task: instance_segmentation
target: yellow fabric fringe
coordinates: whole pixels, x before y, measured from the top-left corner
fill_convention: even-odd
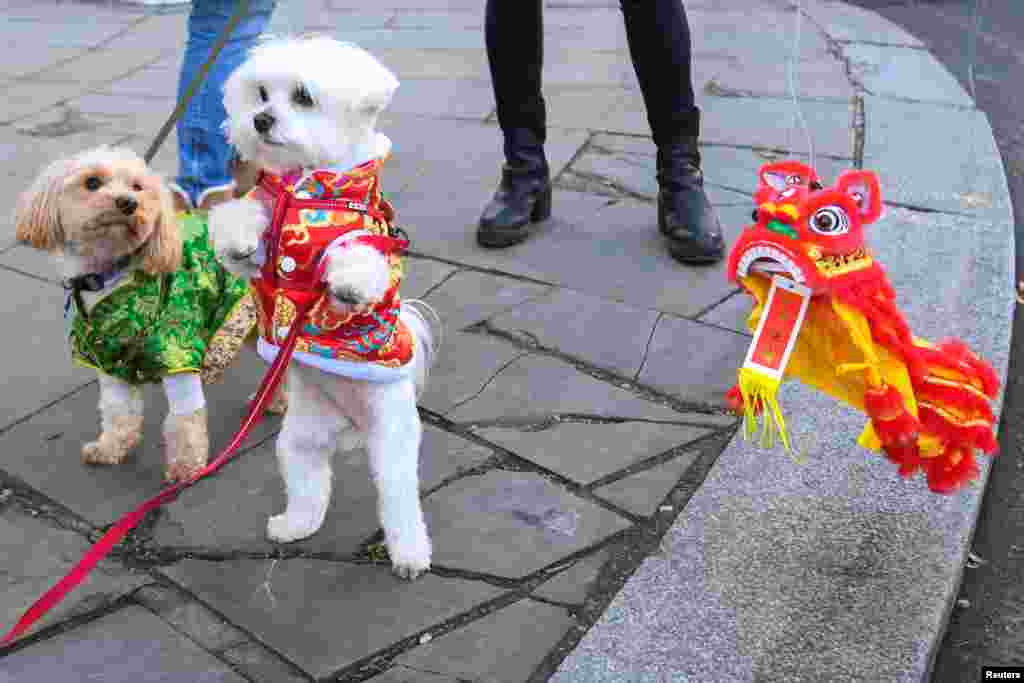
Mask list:
[[[761,426],[761,442],[763,447],[772,448],[776,434],[787,453],[791,451],[785,423],[776,396],[780,384],[779,380],[751,368],[740,368],[739,373],[739,385],[743,400],[745,432],[746,438],[751,438],[757,430],[758,422],[756,406],[762,406],[764,414]]]

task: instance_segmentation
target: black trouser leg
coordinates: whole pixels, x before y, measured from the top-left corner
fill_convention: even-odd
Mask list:
[[[499,124],[503,132],[506,160],[513,166],[529,167],[533,171],[547,173],[547,166],[542,147],[546,139],[546,110],[541,88],[543,58],[542,9],[543,0],[486,0],[485,39]]]
[[[653,139],[660,148],[683,137],[699,137],[699,112],[694,102],[691,68],[691,38],[685,10],[680,0],[621,0],[628,45],[645,104]]]
[[[704,191],[698,144],[700,113],[695,104],[692,82],[690,30],[681,0],[621,0],[630,51],[643,96],[653,139],[657,147],[658,226],[667,241],[670,254],[684,263],[713,263],[723,258],[725,245],[719,220]]]

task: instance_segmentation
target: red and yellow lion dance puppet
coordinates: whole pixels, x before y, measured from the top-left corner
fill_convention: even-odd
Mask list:
[[[831,188],[821,186],[813,169],[793,160],[762,166],[755,198],[754,223],[745,229],[733,247],[728,260],[728,277],[754,298],[756,304],[747,323],[756,336],[736,386],[726,394],[732,408],[745,416],[748,436],[756,430],[757,415],[766,412],[762,426],[768,442],[777,429],[786,448],[790,448],[775,394],[781,379],[793,377],[866,413],[870,419],[858,441],[862,447],[883,452],[905,478],[923,469],[932,492],[951,493],[978,475],[975,448],[993,455],[997,448],[990,402],[998,393],[999,381],[993,369],[957,339],[935,344],[914,336],[896,304],[894,292],[882,268],[865,246],[863,227],[881,218],[882,204],[878,179],[872,171],[844,171]],[[780,309],[768,297],[782,286],[805,293],[789,309],[768,314],[786,320],[773,326],[761,324],[767,306]],[[789,353],[775,376],[758,371],[762,366],[750,362],[756,351],[769,359]],[[802,325],[796,313],[802,305]]]

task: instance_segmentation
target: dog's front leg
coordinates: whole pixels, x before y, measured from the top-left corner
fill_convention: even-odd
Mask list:
[[[344,312],[363,312],[384,297],[390,285],[390,271],[387,259],[383,254],[373,247],[365,244],[347,244],[328,249],[324,257],[327,261],[325,272],[325,278],[332,307]]]
[[[141,441],[143,421],[143,399],[141,389],[110,376],[100,373],[98,377],[100,390],[99,407],[101,418],[102,431],[98,439],[83,446],[81,453],[83,462],[91,464],[117,464],[123,461],[130,451]]]
[[[287,499],[285,512],[270,518],[267,525],[267,535],[272,541],[289,542],[303,539],[317,532],[323,523],[330,502],[332,483],[332,457],[336,449],[338,435],[346,423],[331,403],[322,396],[320,388],[313,382],[303,379],[300,369],[292,367],[288,372],[288,407],[277,442],[277,455],[280,472],[284,481]]]
[[[227,270],[240,277],[251,279],[258,275],[263,258],[261,236],[270,224],[271,217],[267,209],[261,202],[251,199],[240,199],[219,204],[213,207],[208,214],[210,240],[218,259]]]
[[[170,480],[185,480],[208,464],[209,444],[206,405],[200,376],[196,373],[181,373],[164,377],[163,384],[169,407],[169,413],[164,423],[165,455],[165,479]]]
[[[371,387],[369,394],[369,423],[367,433],[367,446],[370,464],[379,495],[379,513],[394,573],[403,578],[414,579],[430,568],[431,546],[424,519],[419,493],[418,462],[422,428],[415,400],[415,389],[412,379],[404,379],[397,382]]]

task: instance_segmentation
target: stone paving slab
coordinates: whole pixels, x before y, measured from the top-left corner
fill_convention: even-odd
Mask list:
[[[431,198],[432,213],[408,212],[404,202],[397,207],[399,218],[413,229],[428,218],[438,218],[457,225],[449,225],[443,235],[438,235],[432,224],[425,231],[436,237],[451,239],[451,231],[457,228],[462,240],[464,231],[470,237],[485,203],[491,198],[499,180],[503,156],[500,130],[494,125],[465,120],[460,121],[390,113],[383,115],[378,128],[393,141],[392,155],[385,165],[390,180],[385,192],[409,191],[412,196]],[[553,172],[557,172],[568,163],[585,141],[586,136],[578,132],[566,132],[555,129],[548,132],[547,157]],[[464,205],[463,195],[475,201],[473,211],[460,215],[453,210]],[[445,140],[444,146],[438,146],[435,140]]]
[[[558,574],[543,583],[533,591],[535,595],[543,599],[568,604],[582,604],[586,598],[591,584],[596,580],[603,565],[608,561],[610,554],[607,548],[602,548],[589,555],[582,557]]]
[[[6,56],[11,57],[23,50],[31,52],[37,57],[45,58],[47,64],[60,60],[62,51],[79,52],[83,50],[96,48],[125,30],[125,17],[119,15],[116,19],[111,17],[93,18],[87,22],[70,22],[66,16],[50,22],[42,21],[33,15],[21,16],[15,11],[5,16],[5,23],[0,29],[0,40],[5,40],[9,48]],[[7,59],[3,67],[8,67]]]
[[[166,415],[166,402],[160,385],[148,385],[144,392],[146,405],[143,440],[126,461],[116,466],[86,466],[80,460],[81,447],[99,435],[98,390],[93,370],[71,370],[79,385],[91,382],[89,386],[45,409],[0,436],[0,452],[4,453],[4,469],[98,525],[107,524],[164,487],[163,476],[162,425]],[[206,387],[211,457],[227,444],[238,428],[245,413],[247,396],[256,390],[266,366],[256,354],[243,350],[237,362],[228,369],[222,382]],[[19,357],[17,369],[12,367],[7,376],[10,400],[20,395],[19,404],[24,408],[33,396],[39,396],[36,405],[59,398],[60,372],[71,366],[65,342],[60,335],[55,335],[51,344],[62,345],[58,353],[38,359],[45,363],[46,370],[36,366],[31,386],[21,386],[16,373],[30,374],[31,363]],[[255,427],[243,446],[249,447],[272,435],[281,418],[269,417]],[[38,332],[43,325],[34,321],[25,325],[24,329]],[[44,386],[37,379],[42,376],[49,378]],[[41,340],[36,343],[44,350],[48,344]]]
[[[539,475],[526,472],[493,471],[459,480],[425,500],[424,511],[433,542],[433,562],[438,565],[509,578],[523,577],[597,543],[628,526],[626,519],[589,501],[574,495]]]
[[[736,383],[736,369],[741,366],[750,342],[749,337],[680,318],[666,316],[661,318],[651,338],[646,362],[638,377],[639,382],[687,399],[717,406],[724,406],[724,393]]]
[[[811,3],[804,3],[803,8],[807,15],[829,35],[833,40],[845,42],[859,42],[924,47],[922,42],[899,26],[881,17],[876,13],[843,2],[832,0],[817,0]]]
[[[557,641],[566,630],[575,624],[575,620],[562,608],[524,599],[455,631],[413,649],[395,660],[398,665],[419,672],[445,675],[457,680],[471,680],[475,683],[501,683],[527,680],[546,652],[551,643]]]
[[[426,259],[411,257],[407,257],[404,262],[404,270],[402,282],[402,292],[403,300],[414,299],[421,299],[431,290],[435,288],[456,271],[456,267],[442,262]],[[449,325],[446,320],[444,324]]]
[[[963,111],[931,104],[899,102],[879,97],[864,96],[866,126],[864,156],[864,168],[878,171],[884,200],[944,211],[1002,220],[1011,211],[1003,164],[986,116],[978,110]],[[962,151],[951,157],[947,151],[952,148]],[[935,139],[942,139],[945,144],[936,146]]]
[[[38,511],[11,504],[13,491],[0,487],[3,508],[0,508],[0,550],[5,559],[2,572],[4,589],[0,597],[0,617],[6,631],[37,598],[67,572],[88,547],[87,541],[81,534],[56,526],[53,521],[39,517]],[[113,602],[149,580],[145,572],[128,569],[116,561],[104,560],[90,576],[63,602],[31,628],[29,634],[90,612]],[[0,659],[0,680],[6,680],[5,665],[11,659]],[[18,680],[47,680],[39,678]]]
[[[656,177],[656,148],[650,138],[618,135],[596,134],[573,162],[570,168],[571,174],[563,175],[559,180],[559,185],[571,189],[616,197],[629,196],[638,196],[653,202],[657,200],[658,188]],[[705,192],[713,205],[750,205],[749,196],[738,191],[724,188],[720,183],[713,183],[706,174]],[[727,172],[734,169],[738,163],[728,156],[731,150],[739,157],[755,153],[750,150],[712,147],[702,149],[702,155],[705,159],[709,153],[715,161],[719,161],[719,172]],[[735,182],[732,187],[745,187]]]
[[[752,310],[752,303],[749,297],[743,296],[742,292],[738,291],[697,319],[701,322],[733,331],[746,336],[752,336],[747,327],[747,321]]]
[[[415,216],[417,250],[424,254],[456,260],[482,268],[494,268],[640,307],[693,316],[725,297],[734,288],[724,279],[724,262],[704,268],[684,268],[668,255],[656,225],[656,208],[649,203],[632,200],[620,200],[569,191],[555,191],[552,219],[537,225],[530,240],[498,252],[478,249],[475,242],[475,224],[483,207],[493,193],[493,186],[464,185],[446,206],[434,194],[404,194],[402,200],[403,215]],[[750,206],[718,206],[726,239],[731,243],[749,220]],[[622,269],[623,262],[633,264],[630,269]]]
[[[170,577],[229,619],[315,677],[327,676],[402,639],[441,623],[501,594],[501,590],[482,582],[442,578],[429,574],[411,583],[394,577],[388,566],[364,566],[300,559],[275,561],[241,561],[209,562],[186,560],[164,570]]]
[[[96,379],[93,372],[72,365],[65,340],[63,313],[64,293],[60,288],[41,281],[5,270],[0,270],[0,285],[5,293],[7,319],[19,321],[8,330],[5,345],[11,352],[4,355],[0,368],[0,373],[5,377],[5,390],[0,393],[0,430],[8,428],[17,420],[27,417],[47,404],[58,399]],[[9,439],[11,434],[7,433],[0,440]]]
[[[167,506],[155,527],[153,538],[157,545],[186,548],[200,548],[216,554],[235,552],[269,552],[280,546],[266,538],[267,518],[283,511],[285,506],[284,486],[278,469],[275,438],[246,454],[213,479],[183,494],[179,503]],[[336,454],[333,461],[334,488],[326,519],[319,532],[309,539],[286,545],[292,551],[326,552],[344,556],[354,554],[379,528],[376,493],[365,450]],[[426,425],[420,453],[420,491],[429,491],[447,479],[481,463],[493,454],[489,449]],[[227,443],[227,435],[217,442]]]
[[[139,607],[128,607],[88,624],[0,660],[0,681],[7,683],[20,683],[24,681],[143,681],[155,683],[177,683],[187,680],[191,683],[241,683],[246,680],[183,636],[176,633],[152,614]]]
[[[424,300],[437,310],[447,331],[461,330],[509,310],[517,310],[532,300],[547,294],[553,288],[543,285],[504,277],[500,277],[477,271],[462,270],[452,275],[427,295]]]
[[[426,79],[402,79],[388,111],[397,114],[415,114],[431,116],[483,120],[493,112],[495,107],[492,85],[483,81]]]
[[[531,430],[522,428],[491,428],[478,430],[478,434],[522,457],[581,484],[589,484],[641,461],[693,440],[708,433],[707,429],[679,425],[638,422],[599,424],[576,422],[560,422]],[[681,414],[680,418],[698,421],[704,416]]]
[[[886,96],[925,102],[934,102],[973,107],[972,100],[953,75],[933,58],[927,51],[912,48],[855,43],[842,46],[843,54],[850,60],[852,69],[867,91],[877,96]]]
[[[479,394],[497,372],[518,357],[523,356],[525,352],[503,340],[479,334],[461,333],[449,329],[440,348],[425,391],[420,399],[420,406],[445,416],[456,407],[472,399]]]
[[[446,416],[456,422],[471,423],[499,419],[507,421],[533,419],[542,419],[552,413],[582,413],[600,417],[635,418],[666,420],[678,419],[680,414],[671,409],[641,398],[629,391],[594,378],[555,358],[531,354],[514,361],[493,378],[478,396],[448,412]]]
[[[3,102],[0,106],[0,126],[4,126],[42,112],[60,103],[71,99],[85,92],[90,86],[86,83],[72,83],[44,82],[33,80],[26,82],[19,82],[16,88],[9,88],[4,92]]]
[[[733,59],[700,59],[695,57],[693,68],[695,87],[707,95],[754,97],[763,96],[779,98],[788,97],[795,91],[800,99],[828,99],[848,101],[856,93],[846,76],[844,66],[832,60],[823,60],[817,57],[799,61],[793,69],[792,78],[794,82],[791,87],[788,62],[781,60],[777,62]]]
[[[687,451],[676,456],[664,464],[647,469],[604,486],[594,489],[594,494],[603,499],[609,501],[638,516],[650,517],[657,513],[662,502],[668,494],[676,485],[692,464],[699,453],[695,451]]]
[[[649,339],[658,317],[657,311],[641,309],[562,288],[553,288],[546,293],[492,318],[488,322],[489,328],[502,331],[547,348],[557,349],[594,366],[611,370],[623,376],[634,378],[642,365]]]

